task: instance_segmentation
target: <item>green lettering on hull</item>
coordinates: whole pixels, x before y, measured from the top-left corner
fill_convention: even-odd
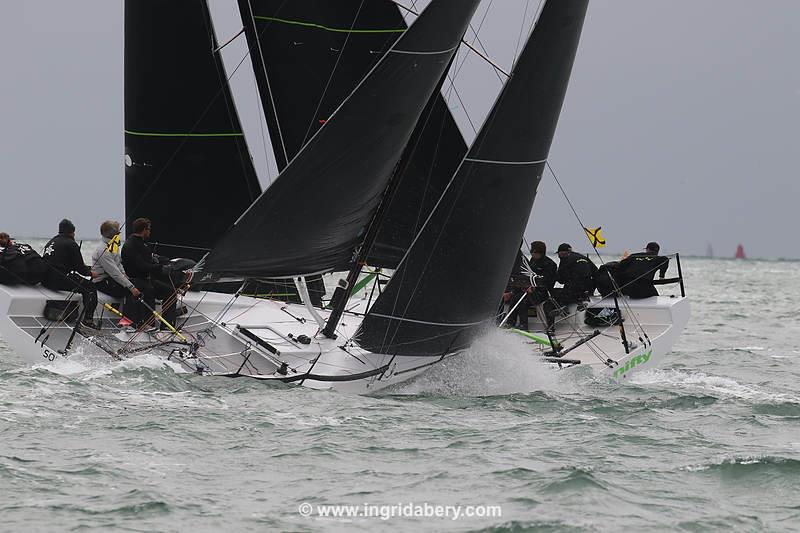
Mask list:
[[[629,371],[636,367],[645,363],[649,361],[652,354],[652,350],[651,350],[640,355],[633,357],[624,365],[618,368],[613,374],[615,378],[625,375]]]

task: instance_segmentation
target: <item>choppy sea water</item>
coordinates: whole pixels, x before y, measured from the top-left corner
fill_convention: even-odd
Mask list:
[[[542,367],[518,339],[497,331],[477,344],[470,353],[382,396],[362,397],[240,380],[181,375],[151,355],[120,362],[71,358],[51,367],[25,367],[0,340],[0,530],[14,531],[81,530],[170,531],[364,530],[523,531],[799,531],[800,525],[800,325],[797,303],[800,293],[800,263],[690,259],[684,261],[694,318],[662,368],[638,375],[632,384],[617,385],[583,370],[555,373]],[[319,516],[318,505],[353,505],[352,512],[377,516],[341,518]],[[503,516],[466,518],[467,506],[498,506]],[[442,506],[462,506],[458,520]],[[474,507],[471,514],[497,513],[496,509]],[[436,505],[448,516],[435,517]]]

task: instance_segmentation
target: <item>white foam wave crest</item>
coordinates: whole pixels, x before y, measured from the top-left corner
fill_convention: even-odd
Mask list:
[[[143,369],[151,369],[156,370],[164,368],[171,368],[175,373],[184,372],[182,368],[178,365],[153,354],[141,354],[120,360],[116,360],[104,355],[96,355],[85,354],[79,347],[67,357],[59,357],[53,363],[34,365],[33,369],[43,369],[56,374],[73,377],[79,377],[90,380],[110,375],[116,372]]]
[[[778,392],[763,390],[753,385],[743,384],[729,377],[709,375],[702,372],[687,371],[674,369],[664,370],[655,369],[636,373],[631,377],[630,382],[637,385],[657,385],[697,392],[709,393],[725,397],[737,398],[754,402],[773,403],[800,403],[800,397],[793,396]]]
[[[549,367],[538,358],[539,352],[534,350],[523,338],[513,333],[498,329],[492,329],[479,339],[464,353],[454,356],[435,366],[417,378],[394,389],[392,393],[407,394],[437,394],[449,396],[490,396],[532,392],[546,390],[563,389],[559,373]]]

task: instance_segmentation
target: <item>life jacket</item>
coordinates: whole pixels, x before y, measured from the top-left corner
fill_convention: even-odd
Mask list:
[[[42,258],[30,245],[23,243],[14,243],[4,248],[0,254],[0,283],[8,285],[24,284],[29,285],[34,285],[41,282],[47,268],[46,264]]]

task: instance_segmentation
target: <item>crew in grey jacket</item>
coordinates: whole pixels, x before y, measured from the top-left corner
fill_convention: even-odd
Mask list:
[[[122,267],[121,256],[120,224],[115,221],[104,221],[100,227],[102,242],[92,254],[92,265],[93,281],[98,291],[114,297],[124,297],[130,294],[136,298],[140,297],[140,292],[126,275]]]

